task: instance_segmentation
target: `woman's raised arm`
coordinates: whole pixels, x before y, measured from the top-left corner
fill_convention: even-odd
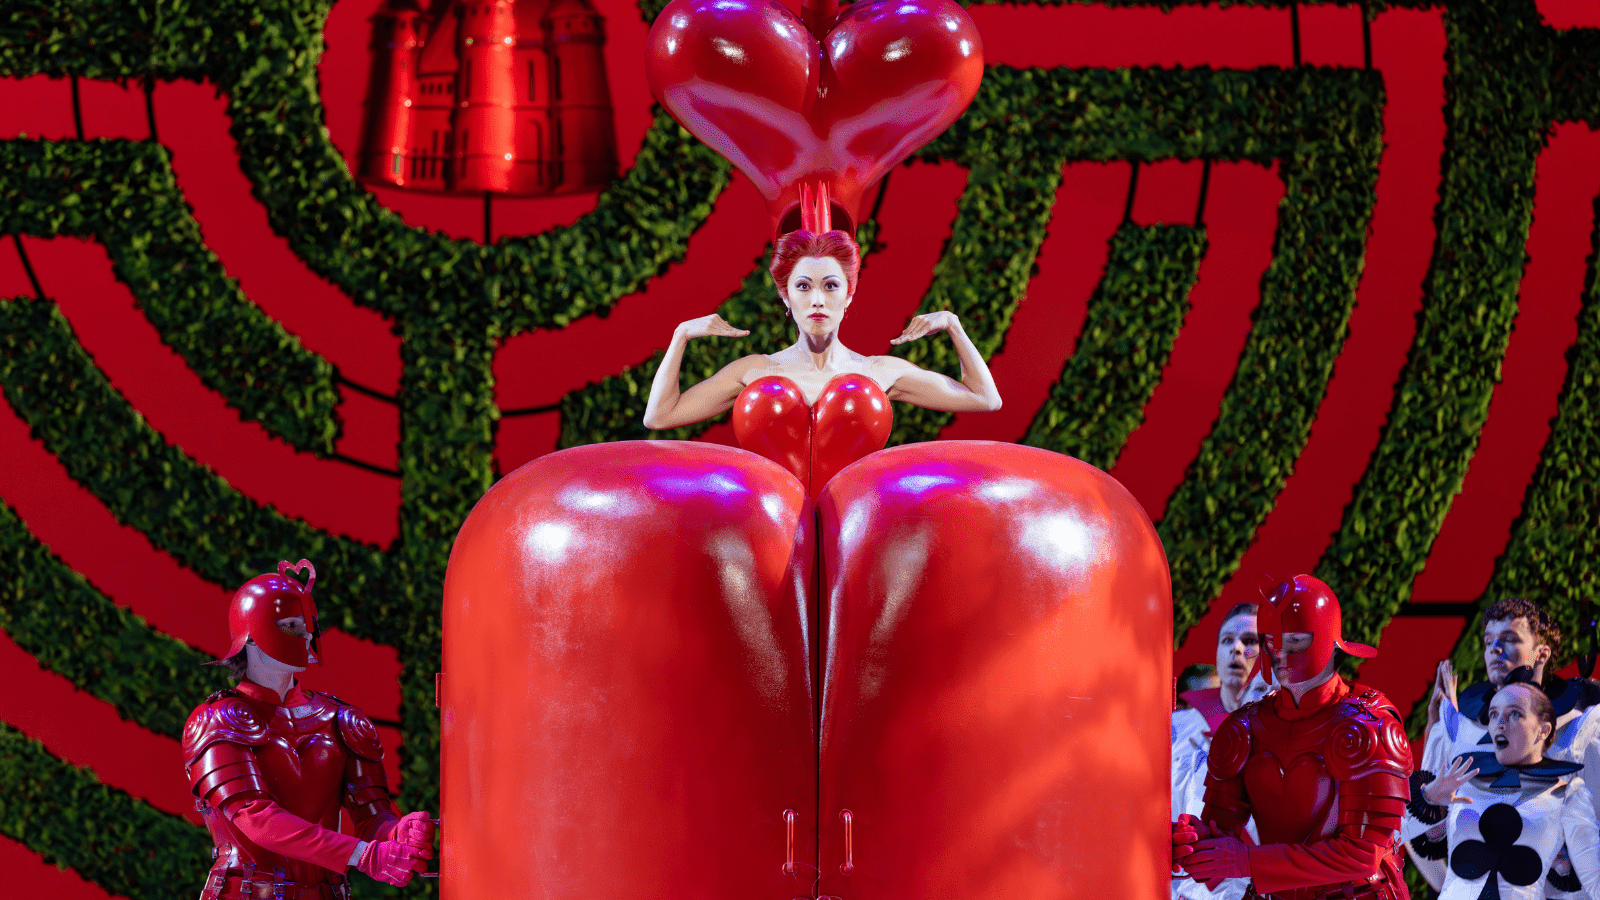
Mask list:
[[[652,430],[668,429],[691,424],[713,417],[731,408],[743,386],[742,378],[750,368],[763,362],[765,358],[759,355],[746,356],[724,367],[712,376],[682,392],[679,388],[681,363],[688,341],[695,337],[716,336],[743,337],[750,332],[734,328],[716,313],[681,323],[675,330],[665,356],[655,374],[642,423]]]
[[[896,376],[886,395],[892,400],[901,400],[923,408],[952,412],[993,411],[1001,408],[1002,400],[985,361],[973,342],[965,333],[957,316],[948,310],[913,317],[901,335],[890,342],[897,345],[943,330],[950,335],[961,365],[961,377],[959,381],[942,374],[925,370],[909,362],[888,356],[890,373]]]

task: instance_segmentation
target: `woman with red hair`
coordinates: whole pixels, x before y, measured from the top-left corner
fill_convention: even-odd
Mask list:
[[[714,313],[679,324],[655,375],[643,422],[650,429],[668,429],[702,421],[730,410],[745,390],[768,378],[778,379],[776,388],[796,388],[807,406],[817,403],[842,376],[866,376],[866,389],[925,408],[955,412],[999,410],[1002,401],[986,363],[953,312],[941,311],[913,317],[901,334],[890,342],[897,345],[942,331],[951,335],[961,364],[960,380],[928,370],[894,356],[866,356],[842,345],[838,331],[856,290],[860,259],[857,243],[844,231],[834,230],[821,234],[801,229],[781,236],[776,245],[769,271],[798,329],[798,340],[777,353],[745,355],[689,389],[679,391],[680,367],[688,341],[702,336],[748,336]]]

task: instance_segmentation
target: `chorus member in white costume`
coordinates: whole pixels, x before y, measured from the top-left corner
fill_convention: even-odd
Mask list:
[[[1548,876],[1564,846],[1570,856],[1575,889],[1581,885],[1587,897],[1600,898],[1600,837],[1591,792],[1578,775],[1583,765],[1546,757],[1545,752],[1556,732],[1556,714],[1550,699],[1535,685],[1513,681],[1502,686],[1490,702],[1487,732],[1492,750],[1478,750],[1458,756],[1436,777],[1428,779],[1412,808],[1423,820],[1444,821],[1448,851],[1440,900],[1545,900],[1552,886]]]
[[[1461,754],[1490,751],[1488,719],[1491,700],[1513,671],[1526,667],[1532,672],[1525,680],[1543,685],[1548,665],[1560,650],[1562,634],[1546,613],[1529,599],[1513,598],[1495,602],[1485,611],[1483,639],[1487,680],[1456,693],[1456,676],[1449,661],[1440,662],[1430,703],[1422,755],[1412,779],[1412,797],[1418,797],[1421,783],[1437,774]],[[1556,718],[1553,739],[1543,755],[1567,762],[1579,762],[1600,729],[1600,716],[1587,714],[1593,709],[1593,683],[1580,678],[1549,685],[1549,694]],[[1411,858],[1432,886],[1439,888],[1445,875],[1443,830],[1408,814],[1400,832]],[[1552,897],[1566,897],[1562,891],[1552,889]]]
[[[1264,695],[1268,689],[1262,678],[1249,679],[1261,646],[1256,632],[1258,607],[1252,603],[1242,603],[1230,609],[1219,631],[1216,655],[1216,667],[1221,687],[1186,691],[1180,696],[1191,705],[1172,714],[1172,813],[1174,822],[1184,812],[1198,817],[1203,812],[1203,792],[1212,733],[1233,710]],[[1212,890],[1186,876],[1175,876],[1172,881],[1173,900],[1238,900],[1247,890],[1249,879],[1228,879]],[[1255,829],[1253,820],[1247,828],[1254,839]]]

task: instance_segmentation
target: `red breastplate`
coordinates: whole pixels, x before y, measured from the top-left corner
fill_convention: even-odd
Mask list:
[[[795,382],[783,376],[766,376],[751,383],[739,394],[732,414],[739,446],[783,465],[802,482],[813,497],[844,467],[885,446],[892,426],[892,409],[884,392],[869,376],[843,373],[830,380],[815,403],[808,405]]]
[[[1337,783],[1329,772],[1324,754],[1337,724],[1342,720],[1341,704],[1333,703],[1304,720],[1291,721],[1281,718],[1270,704],[1263,704],[1251,721],[1251,756],[1244,768],[1243,775],[1262,843],[1307,843],[1333,833],[1337,808]]]
[[[338,829],[342,779],[348,757],[335,732],[335,704],[315,694],[307,694],[308,704],[296,708],[278,707],[268,722],[269,736],[267,743],[256,749],[257,758],[274,799],[286,810],[309,821]]]
[[[282,809],[309,822],[338,831],[349,752],[338,731],[338,703],[317,693],[294,691],[290,696],[297,705],[284,706],[235,690],[213,708],[209,701],[192,717],[186,735],[186,755],[200,754],[190,760],[190,780],[206,778],[207,767],[216,761],[209,750],[202,755],[199,748],[220,746],[201,735],[222,731],[227,753],[253,755],[260,778],[257,789]],[[249,877],[264,883],[281,878],[303,885],[319,885],[338,875],[314,864],[275,853],[256,845],[219,809],[202,804],[201,811],[218,850],[205,896],[215,896],[225,879]],[[224,766],[227,772],[240,772],[237,762]],[[201,713],[209,707],[214,711],[211,719]],[[247,802],[249,795],[236,802]]]

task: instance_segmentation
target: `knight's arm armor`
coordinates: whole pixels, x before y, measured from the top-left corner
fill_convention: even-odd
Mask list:
[[[359,839],[312,823],[283,809],[269,793],[254,750],[268,742],[268,729],[244,701],[224,696],[207,702],[192,713],[184,732],[183,746],[192,792],[203,805],[224,817],[238,832],[264,850],[304,861],[333,872],[345,871]]]
[[[1244,783],[1243,770],[1252,750],[1248,712],[1232,714],[1218,729],[1213,739],[1207,763],[1202,821],[1215,824],[1225,834],[1241,835],[1252,814],[1251,805]]]
[[[1377,874],[1384,857],[1390,854],[1408,802],[1409,746],[1400,722],[1387,708],[1369,708],[1337,724],[1325,749],[1328,773],[1338,784],[1338,811],[1333,834],[1304,844],[1273,844],[1249,848],[1249,868],[1258,891],[1266,893],[1303,887],[1365,881]]]
[[[348,752],[344,778],[343,806],[349,811],[357,834],[362,840],[379,841],[392,839],[398,819],[393,806],[382,762],[383,750],[371,720],[355,707],[341,703],[336,713],[338,734]]]

